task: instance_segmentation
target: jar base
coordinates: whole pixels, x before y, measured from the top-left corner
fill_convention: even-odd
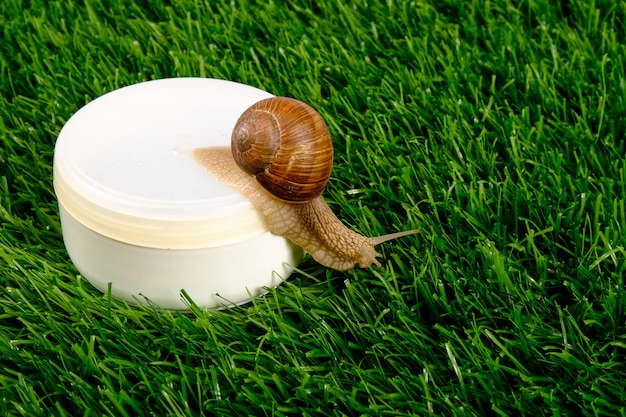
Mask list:
[[[194,249],[165,249],[136,246],[108,238],[84,226],[59,205],[61,222],[65,244],[72,261],[80,273],[95,287],[106,294],[111,287],[111,295],[130,303],[152,303],[166,309],[188,310],[189,306],[182,296],[183,289],[197,306],[205,308],[225,308],[243,304],[266,293],[268,289],[279,285],[293,272],[293,266],[300,263],[304,255],[304,250],[285,239],[267,232],[255,238],[234,244],[217,247]],[[241,253],[256,258],[243,260]],[[261,247],[263,251],[254,250]]]

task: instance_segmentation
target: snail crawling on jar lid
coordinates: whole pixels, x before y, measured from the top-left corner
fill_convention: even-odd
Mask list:
[[[306,250],[320,264],[338,270],[352,269],[357,262],[362,269],[373,264],[380,266],[374,246],[391,239],[417,233],[419,230],[410,230],[377,237],[365,237],[347,228],[335,215],[325,201],[322,194],[331,173],[333,158],[332,140],[327,127],[321,116],[310,106],[295,99],[283,97],[273,97],[259,101],[248,108],[239,118],[232,132],[231,148],[225,147],[198,148],[193,151],[195,159],[219,181],[236,189],[248,198],[255,207],[261,212],[269,230],[273,233],[289,239]]]

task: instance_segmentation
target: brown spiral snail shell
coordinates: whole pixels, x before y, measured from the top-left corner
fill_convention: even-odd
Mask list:
[[[284,200],[297,202],[308,201],[322,193],[331,174],[333,159],[333,150],[332,141],[327,127],[323,120],[315,110],[303,102],[291,98],[275,97],[260,101],[248,108],[239,118],[233,130],[231,145],[233,156],[237,164],[244,170],[255,176],[258,182],[275,196]]]
[[[226,147],[199,148],[194,150],[195,159],[220,181],[239,190],[262,213],[269,230],[273,233],[287,238],[305,249],[320,264],[339,270],[351,269],[358,263],[362,268],[373,264],[380,266],[374,246],[388,240],[419,232],[410,230],[372,238],[363,236],[347,228],[335,215],[325,201],[322,194],[331,173],[333,157],[332,141],[326,125],[321,116],[307,104],[291,98],[281,97],[271,97],[255,103],[241,115],[233,130],[230,149]]]

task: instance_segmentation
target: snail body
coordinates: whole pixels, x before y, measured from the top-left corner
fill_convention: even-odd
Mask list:
[[[306,250],[320,264],[338,270],[352,269],[357,263],[363,268],[382,264],[375,258],[381,255],[375,251],[374,246],[385,241],[417,232],[412,230],[372,238],[363,236],[349,229],[336,216],[323,198],[322,193],[330,176],[333,156],[332,141],[326,125],[320,115],[308,105],[294,99],[283,97],[272,97],[256,103],[243,113],[234,127],[230,147],[197,148],[193,152],[195,159],[219,181],[238,190],[261,212],[268,228],[271,232],[289,239]]]

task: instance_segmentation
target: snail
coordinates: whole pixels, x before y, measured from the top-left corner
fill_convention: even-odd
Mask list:
[[[381,266],[375,246],[388,240],[419,232],[411,230],[375,237],[365,237],[351,230],[340,221],[321,195],[331,174],[333,155],[332,140],[324,120],[312,107],[296,99],[284,97],[271,97],[255,103],[240,116],[232,132],[231,147],[218,147],[198,148],[193,150],[193,157],[219,181],[238,190],[261,212],[268,228],[271,232],[289,239],[303,248],[320,264],[341,271],[354,268],[357,263],[364,269],[373,264]]]

